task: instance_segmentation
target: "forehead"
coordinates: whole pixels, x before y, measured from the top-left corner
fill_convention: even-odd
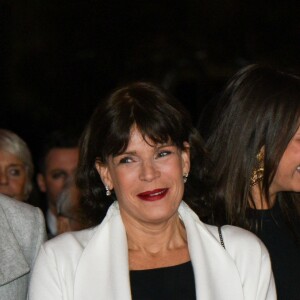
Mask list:
[[[137,127],[133,127],[130,132],[130,134],[127,149],[124,150],[126,151],[132,149],[130,148],[135,148],[139,147],[144,148],[154,148],[159,145],[166,144],[153,141],[150,137],[143,135],[143,134]],[[166,141],[166,143],[168,142],[170,141]]]
[[[79,151],[77,147],[73,148],[54,148],[49,151],[46,157],[46,168],[54,168],[58,167],[62,169],[65,167],[76,167],[76,166],[78,162]]]
[[[22,164],[23,166],[23,162],[15,155],[9,152],[2,150],[0,150],[0,163],[3,164]]]
[[[131,146],[143,144],[147,142],[148,143],[151,145],[155,145],[154,144],[147,136],[143,137],[142,133],[135,127],[133,127],[130,132],[128,143],[128,147],[126,148],[130,148]]]

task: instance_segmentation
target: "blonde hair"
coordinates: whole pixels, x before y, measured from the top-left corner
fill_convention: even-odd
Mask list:
[[[27,176],[27,180],[25,188],[25,198],[27,199],[32,190],[32,180],[34,171],[34,167],[32,159],[31,153],[28,146],[25,141],[12,131],[0,128],[0,149],[9,153],[16,156],[24,164]]]

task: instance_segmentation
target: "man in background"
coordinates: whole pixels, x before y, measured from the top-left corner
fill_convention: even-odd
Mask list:
[[[45,215],[48,237],[49,239],[57,235],[57,200],[67,181],[74,176],[77,168],[79,154],[78,145],[78,135],[74,133],[55,131],[48,136],[42,146],[39,162],[39,171],[37,175],[37,183],[41,192],[45,194],[45,201],[43,209]]]

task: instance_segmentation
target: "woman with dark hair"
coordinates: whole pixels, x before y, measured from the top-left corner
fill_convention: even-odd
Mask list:
[[[98,213],[98,223],[102,220],[101,224],[86,230],[64,234],[45,243],[41,250],[33,272],[29,295],[30,300],[89,299],[225,299],[237,300],[246,299],[276,299],[276,293],[268,253],[261,241],[248,231],[231,226],[222,227],[222,232],[216,227],[203,224],[196,213],[201,212],[201,201],[192,195],[198,182],[194,175],[200,171],[199,160],[205,159],[205,155],[198,132],[193,126],[189,115],[178,102],[162,89],[152,84],[138,82],[118,89],[111,94],[95,111],[81,139],[78,184],[82,191],[86,205]]]
[[[214,127],[207,142],[207,147],[211,154],[213,163],[210,171],[210,175],[214,183],[213,190],[213,214],[212,223],[218,225],[229,224],[239,226],[254,232],[260,237],[269,250],[279,299],[299,299],[300,257],[300,220],[299,216],[300,196],[300,78],[265,66],[257,65],[250,65],[240,70],[232,77],[224,91],[216,116],[212,123]]]

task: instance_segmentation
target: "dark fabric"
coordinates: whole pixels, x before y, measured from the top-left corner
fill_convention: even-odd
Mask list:
[[[278,296],[278,300],[300,300],[300,248],[291,232],[288,228],[284,221],[283,215],[278,204],[276,204],[271,210],[261,210],[259,211],[249,210],[249,216],[253,223],[257,222],[258,227],[257,235],[264,243],[269,251],[272,263],[272,265]],[[298,221],[296,230],[300,231],[300,221]]]
[[[132,297],[133,300],[158,300],[162,299],[164,300],[168,299],[177,300],[196,300],[194,275],[191,261],[177,266],[146,270],[138,270],[130,271],[130,277]]]

